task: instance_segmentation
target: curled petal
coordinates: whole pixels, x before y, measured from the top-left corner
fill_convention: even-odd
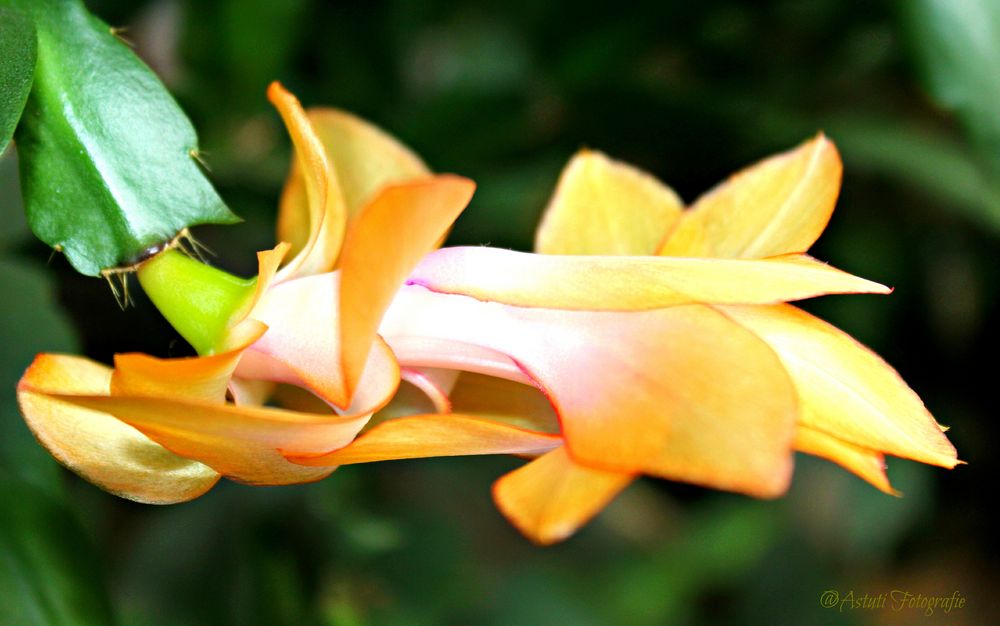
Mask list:
[[[330,108],[310,108],[306,113],[334,168],[344,199],[350,224],[362,209],[381,189],[390,184],[427,176],[431,173],[419,157],[408,148],[375,126],[347,112]]]
[[[563,447],[559,447],[501,478],[494,484],[493,495],[496,505],[508,520],[526,536],[538,544],[546,545],[565,540],[610,503],[634,478],[633,474],[599,470],[574,462]]]
[[[406,367],[401,369],[401,378],[423,392],[434,405],[434,410],[440,413],[450,413],[452,409],[452,403],[448,396],[454,386],[459,374],[458,370],[449,370],[433,368],[422,368]]]
[[[359,381],[380,322],[394,295],[419,259],[433,249],[471,199],[475,186],[471,180],[451,175],[441,175],[387,186],[360,212],[351,229],[344,246],[339,287],[339,328],[341,345],[340,356],[345,386],[349,398]]]
[[[683,204],[674,192],[651,176],[627,164],[612,160],[598,152],[582,150],[572,159],[563,171],[554,195],[546,210],[536,236],[536,251],[546,254],[613,255],[652,255],[680,215]]]
[[[893,369],[878,356],[838,329],[789,304],[768,307],[724,307],[725,313],[766,341],[777,353],[791,376],[802,404],[800,424],[861,447],[951,469],[958,463],[956,451],[921,401]]]
[[[538,255],[484,247],[456,247],[435,251],[423,259],[407,280],[409,284],[419,285],[440,293],[466,295],[480,300],[527,307],[596,310],[643,310],[692,303],[748,304],[769,304],[833,293],[889,293],[888,287],[843,272],[804,255],[790,255],[758,260],[655,257],[571,256]]]
[[[510,307],[459,296],[437,294],[418,287],[408,287],[402,290],[383,324],[382,332],[392,346],[398,337],[418,337],[478,345],[508,355],[544,390],[558,413],[570,453],[577,461],[604,469],[658,476],[766,497],[780,495],[787,487],[792,466],[790,453],[798,404],[786,372],[771,349],[751,333],[708,306],[686,305],[641,312],[592,312]]]
[[[882,453],[845,442],[829,434],[800,425],[796,432],[795,445],[796,450],[832,461],[855,474],[885,493],[892,495],[902,495],[892,488],[885,471],[885,459]]]
[[[34,389],[56,389],[66,393],[100,396],[109,393],[112,372],[110,368],[82,358],[62,355],[42,354],[35,359],[18,385],[18,400],[26,422],[38,440],[61,463],[87,480],[112,493],[131,500],[153,504],[170,504],[194,499],[209,490],[219,479],[219,473],[204,464],[177,455],[106,412],[84,408],[53,398]]]
[[[389,460],[447,456],[498,454],[540,454],[561,445],[559,436],[536,432],[474,417],[455,414],[441,415],[433,414],[402,417],[381,423],[359,437],[350,445],[319,456],[299,455],[287,455],[290,460],[304,465],[324,467]]]
[[[826,227],[838,197],[843,165],[834,144],[821,134],[791,151],[769,158],[742,171],[702,197],[683,214],[659,251],[660,255],[735,258],[760,258],[793,253],[803,253],[812,245]]]
[[[293,143],[296,157],[289,184],[282,196],[282,205],[279,217],[279,237],[288,239],[296,251],[295,255],[279,273],[277,279],[281,281],[297,276],[319,273],[333,269],[340,251],[346,227],[346,209],[334,170],[320,140],[297,99],[277,82],[272,82],[268,89],[268,97],[281,114]]]

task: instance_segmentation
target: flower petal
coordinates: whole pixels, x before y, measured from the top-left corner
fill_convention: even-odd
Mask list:
[[[845,442],[831,435],[811,428],[801,426],[796,430],[795,450],[830,460],[849,470],[885,493],[897,496],[901,494],[892,488],[886,475],[884,457],[881,453]]]
[[[344,198],[349,222],[353,220],[367,203],[383,188],[389,184],[427,176],[431,173],[421,159],[408,148],[377,127],[347,112],[330,108],[309,108],[307,115],[333,166]]]
[[[63,465],[105,490],[130,500],[154,504],[170,504],[194,499],[209,490],[219,479],[219,474],[204,464],[178,456],[151,440],[134,428],[106,413],[71,405],[32,390],[36,388],[61,390],[66,393],[108,395],[112,372],[110,368],[82,358],[62,355],[43,354],[38,356],[22,378],[18,388],[18,400],[26,422],[38,440]]]
[[[911,390],[893,369],[875,354],[838,329],[790,305],[778,305],[767,307],[723,307],[725,313],[766,341],[777,353],[791,376],[802,404],[801,424],[861,447],[952,469],[958,463],[955,450],[917,395]]]
[[[559,433],[558,417],[549,401],[539,389],[533,385],[465,371],[460,376],[451,394],[451,399],[453,411],[467,415],[473,415],[494,421],[504,422],[519,427],[546,433]]]
[[[419,259],[433,249],[471,199],[475,186],[471,180],[451,175],[440,175],[385,187],[358,215],[345,242],[341,263],[341,276],[339,289],[341,361],[347,393],[349,398],[361,376],[380,322],[394,295]]]
[[[834,144],[821,134],[791,151],[769,158],[742,171],[702,197],[683,214],[659,251],[660,255],[735,258],[759,258],[794,253],[803,253],[812,245],[826,227],[838,197],[843,165]]]
[[[350,445],[319,456],[286,454],[291,461],[305,465],[323,467],[391,460],[447,456],[501,454],[540,454],[561,445],[561,438],[555,435],[536,432],[470,416],[430,414],[396,418],[381,423],[359,437]]]
[[[399,381],[399,369],[392,352],[373,334],[364,339],[374,348],[366,355],[368,359],[358,391],[364,390],[364,398],[355,398],[348,392],[340,357],[342,347],[340,330],[342,307],[338,306],[340,271],[291,280],[274,286],[264,293],[252,313],[253,317],[268,326],[268,331],[246,351],[236,370],[236,375],[245,378],[287,383],[307,387],[333,405],[351,412],[371,412],[385,404],[395,391]]]
[[[333,269],[340,251],[346,227],[346,209],[336,175],[322,144],[298,100],[277,82],[272,82],[268,89],[268,97],[281,115],[287,127],[295,149],[295,163],[282,198],[278,221],[279,239],[290,241],[296,251],[295,255],[279,273],[276,280],[283,281],[293,277],[324,272]]]
[[[530,254],[486,247],[457,247],[438,250],[425,257],[406,280],[408,284],[419,285],[440,293],[467,295],[483,301],[493,301],[517,306],[593,310],[643,310],[690,303],[768,304],[834,293],[889,293],[887,287],[838,270],[804,255],[790,255],[758,260],[657,257],[568,256]]]
[[[496,505],[508,520],[532,541],[542,545],[549,545],[566,539],[604,508],[635,478],[632,474],[599,470],[578,464],[571,459],[564,447],[560,447],[501,477],[493,486],[493,495]]]
[[[438,413],[451,413],[452,405],[448,396],[454,386],[459,374],[458,370],[450,370],[430,368],[403,367],[401,371],[401,378],[424,393],[431,402]]]
[[[229,339],[236,344],[232,350],[209,356],[168,359],[162,359],[139,353],[119,354],[115,356],[115,366],[110,385],[112,395],[143,395],[169,398],[179,396],[221,404],[225,402],[230,379],[245,348],[262,336],[268,328],[254,319],[238,325],[238,333],[242,339],[238,342],[233,334]]]
[[[603,469],[649,474],[761,496],[777,496],[786,489],[792,466],[790,453],[797,410],[796,398],[787,375],[773,351],[757,337],[708,306],[686,305],[642,312],[591,312],[510,307],[464,297],[437,294],[412,285],[400,291],[380,330],[392,346],[399,337],[418,337],[481,346],[509,355],[540,386],[555,406],[572,456],[579,461]],[[447,351],[442,349],[438,366],[446,366]]]
[[[45,388],[22,382],[22,390],[81,408],[110,414],[130,425],[164,447],[181,456],[199,461],[232,479],[251,484],[285,484],[315,481],[327,475],[330,470],[309,469],[287,462],[281,454],[299,454],[314,455],[347,445],[365,424],[369,415],[351,416],[318,415],[268,408],[210,404],[197,400],[68,393],[63,389]]]
[[[585,150],[578,152],[564,169],[555,192],[545,212],[536,236],[536,251],[546,254],[614,255],[653,255],[666,234],[680,215],[683,204],[674,192],[651,176],[627,164],[610,159],[602,153]]]

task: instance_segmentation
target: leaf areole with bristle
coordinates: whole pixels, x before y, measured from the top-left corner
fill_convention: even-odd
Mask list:
[[[99,276],[103,269],[126,265],[148,249],[171,239],[187,227],[205,223],[230,224],[240,220],[226,207],[192,156],[199,151],[194,127],[152,71],[103,22],[87,12],[79,0],[7,0],[36,21],[38,54],[35,78],[15,139],[18,149],[23,194],[29,224],[38,238],[65,254],[73,267],[85,275]]]

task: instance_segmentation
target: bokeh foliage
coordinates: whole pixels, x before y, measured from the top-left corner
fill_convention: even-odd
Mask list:
[[[872,3],[859,0],[647,2],[622,7],[517,1],[491,7],[464,1],[347,2],[243,0],[92,1],[88,5],[106,21],[129,27],[127,36],[163,78],[194,121],[220,194],[247,222],[235,227],[206,227],[198,233],[228,269],[253,273],[255,251],[273,243],[274,208],[289,156],[288,141],[263,96],[267,82],[279,78],[307,104],[333,104],[369,118],[408,142],[436,169],[472,176],[480,188],[450,242],[530,248],[535,224],[563,164],[579,146],[596,148],[657,173],[689,201],[737,168],[823,130],[838,144],[845,160],[844,190],[833,222],[813,253],[845,269],[897,287],[891,297],[829,297],[808,307],[876,349],[905,376],[944,424],[968,466],[948,472],[901,461],[890,463],[890,476],[905,498],[889,498],[828,463],[800,458],[792,494],[768,503],[648,479],[631,488],[595,522],[566,544],[542,551],[508,527],[489,502],[489,482],[520,461],[505,458],[410,461],[346,468],[314,486],[255,488],[226,484],[193,503],[160,509],[122,502],[60,472],[30,439],[13,406],[13,383],[37,350],[79,350],[106,362],[116,350],[181,355],[187,350],[143,298],[123,313],[101,283],[77,275],[26,234],[10,154],[1,163],[0,199],[7,228],[1,235],[5,287],[2,374],[8,392],[3,410],[0,552],[25,555],[0,562],[0,607],[19,606],[13,619],[103,624],[110,611],[121,624],[488,624],[915,623],[922,614],[822,610],[818,597],[825,589],[875,593],[896,589],[943,596],[958,589],[970,602],[947,623],[988,623],[1000,613],[990,582],[998,579],[995,523],[984,503],[996,477],[994,401],[1000,212],[995,135],[997,58],[996,22],[967,21],[975,7],[994,12],[990,0]]]

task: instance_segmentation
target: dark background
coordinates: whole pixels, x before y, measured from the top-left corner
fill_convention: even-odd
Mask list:
[[[844,187],[832,224],[811,252],[838,267],[896,287],[892,296],[829,296],[806,307],[858,337],[897,368],[943,424],[967,465],[951,471],[890,459],[890,478],[906,497],[888,497],[831,464],[801,456],[790,496],[768,503],[649,479],[632,486],[601,516],[565,544],[541,550],[520,537],[491,506],[489,484],[518,461],[505,458],[410,461],[344,468],[317,485],[255,489],[226,482],[195,502],[171,507],[146,507],[114,498],[60,470],[32,440],[16,411],[13,386],[35,351],[78,351],[107,363],[114,352],[139,350],[159,355],[185,355],[187,348],[139,293],[135,307],[121,311],[105,283],[77,275],[28,234],[20,212],[13,153],[0,160],[0,273],[3,277],[0,431],[0,611],[26,623],[217,624],[766,624],[783,623],[986,624],[999,617],[996,521],[987,508],[996,492],[998,263],[1000,153],[990,139],[990,117],[947,99],[950,79],[986,100],[1000,70],[955,28],[951,44],[970,48],[945,70],[929,65],[939,24],[913,6],[934,6],[933,0],[897,4],[839,0],[604,3],[593,8],[566,2],[513,1],[487,10],[469,1],[342,2],[245,0],[120,2],[91,0],[89,8],[113,25],[128,25],[125,36],[162,77],[197,125],[214,183],[245,224],[198,231],[223,267],[249,275],[255,270],[255,251],[273,245],[273,216],[289,157],[288,140],[263,94],[269,80],[280,79],[307,104],[343,107],[373,121],[415,149],[435,169],[474,177],[479,190],[448,242],[530,249],[535,225],[563,164],[580,146],[592,147],[653,172],[689,201],[738,168],[825,130],[838,145],[845,161]],[[820,594],[829,589],[859,597],[899,590],[933,596],[963,595],[968,603],[952,613],[821,608]],[[969,25],[990,34],[990,24],[968,14]]]

